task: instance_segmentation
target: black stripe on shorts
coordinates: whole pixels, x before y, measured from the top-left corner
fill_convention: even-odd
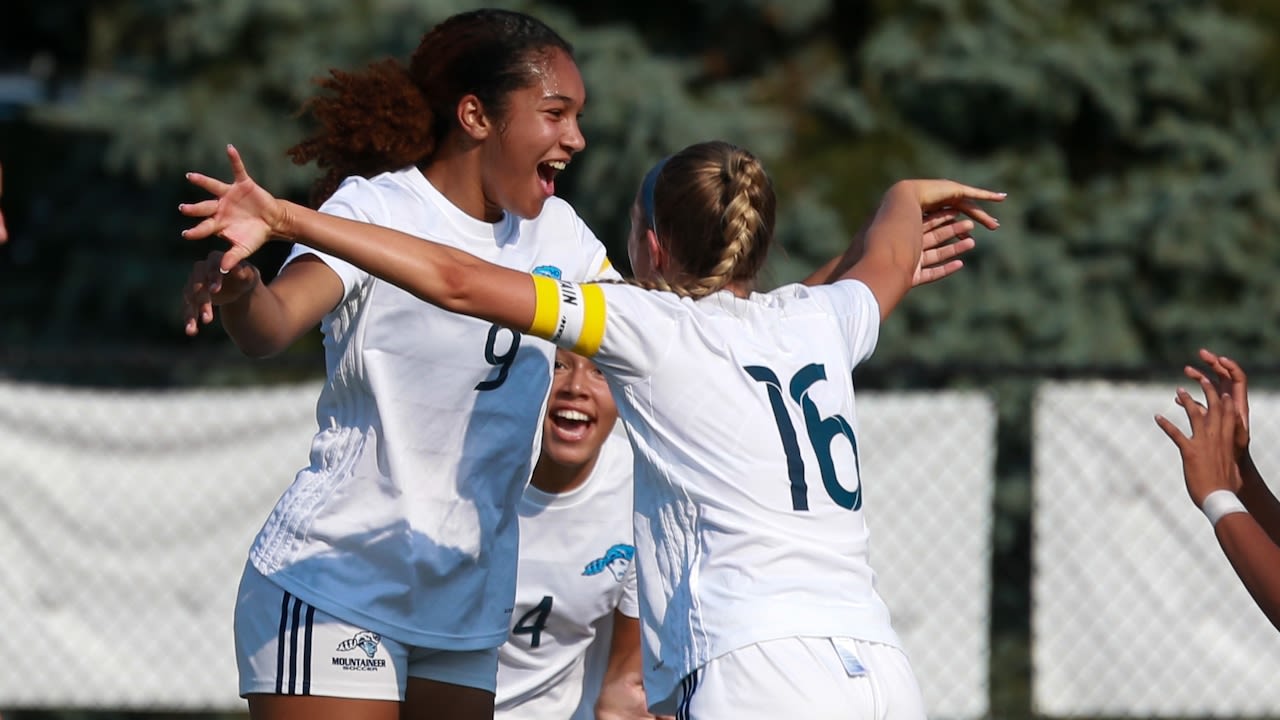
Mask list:
[[[312,647],[313,631],[315,610],[314,606],[308,605],[305,617],[304,648],[303,659],[303,672],[302,695],[310,695],[312,655]]]
[[[289,635],[289,660],[290,672],[288,686],[288,695],[297,694],[297,678],[298,640],[298,628],[303,603],[299,599],[294,598],[292,610],[291,625]]]
[[[311,687],[311,667],[315,608],[284,591],[282,598],[279,627],[277,639],[277,660],[275,694],[299,695],[298,681],[299,625],[303,623],[302,636],[301,695],[310,695]],[[304,621],[302,613],[304,606],[306,609]],[[288,649],[288,657],[286,663],[286,645]]]
[[[291,597],[287,591],[283,593],[277,644],[277,665],[275,694],[283,694],[283,684],[285,669],[285,636],[288,629],[288,609]]]
[[[698,684],[698,670],[694,670],[681,681],[681,699],[677,709],[676,716],[676,720],[689,720],[689,706]]]

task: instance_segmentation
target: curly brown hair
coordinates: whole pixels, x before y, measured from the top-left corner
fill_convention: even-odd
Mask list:
[[[573,58],[573,47],[547,25],[527,14],[497,9],[484,9],[452,15],[425,34],[407,65],[393,58],[376,62],[357,72],[334,70],[316,82],[327,93],[308,99],[301,111],[314,119],[320,130],[287,151],[297,165],[314,161],[323,173],[313,184],[311,199],[316,206],[326,200],[346,177],[356,175],[367,177],[412,165],[426,166],[443,140],[457,125],[455,109],[463,96],[473,93],[496,118],[506,115],[508,93],[534,84],[539,61],[559,50]]]

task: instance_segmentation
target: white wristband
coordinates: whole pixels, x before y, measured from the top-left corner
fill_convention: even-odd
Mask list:
[[[1229,514],[1239,512],[1247,512],[1247,510],[1236,494],[1228,490],[1219,490],[1209,493],[1205,498],[1201,506],[1203,512],[1214,527],[1221,518]]]

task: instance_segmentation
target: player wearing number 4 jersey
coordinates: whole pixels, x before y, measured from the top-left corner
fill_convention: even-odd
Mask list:
[[[922,213],[954,207],[993,229],[998,224],[973,201],[1002,199],[1004,195],[943,180],[902,181],[888,189],[862,241],[814,287],[788,286],[764,295],[750,290],[772,237],[775,201],[768,177],[752,155],[724,142],[691,145],[653,170],[639,193],[628,247],[637,277],[667,292],[620,284],[581,285],[513,273],[448,248],[314,213],[271,197],[249,179],[233,150],[234,186],[196,175],[192,181],[221,198],[181,209],[190,216],[211,216],[186,236],[221,235],[231,243],[231,260],[261,246],[270,236],[301,237],[445,308],[537,334],[594,358],[612,387],[636,454],[636,538],[645,658],[645,684],[652,710],[693,718],[837,717],[922,718],[920,693],[878,594],[870,564],[851,372],[873,352],[880,324],[922,274]],[[366,250],[376,237],[380,252]]]
[[[542,452],[520,506],[520,558],[515,610],[510,638],[500,649],[495,718],[502,720],[589,720],[597,718],[597,696],[601,720],[647,718],[641,677],[640,644],[632,522],[632,455],[626,438],[616,426],[617,410],[603,375],[589,359],[564,350],[558,350],[543,431]]]

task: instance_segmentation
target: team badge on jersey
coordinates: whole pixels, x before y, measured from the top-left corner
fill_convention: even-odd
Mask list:
[[[562,272],[560,268],[552,265],[542,265],[534,268],[531,274],[543,276],[558,280],[562,278]]]
[[[623,582],[628,567],[635,554],[634,546],[627,544],[614,544],[603,555],[587,564],[582,575],[587,576],[600,574],[607,569],[618,583]]]

